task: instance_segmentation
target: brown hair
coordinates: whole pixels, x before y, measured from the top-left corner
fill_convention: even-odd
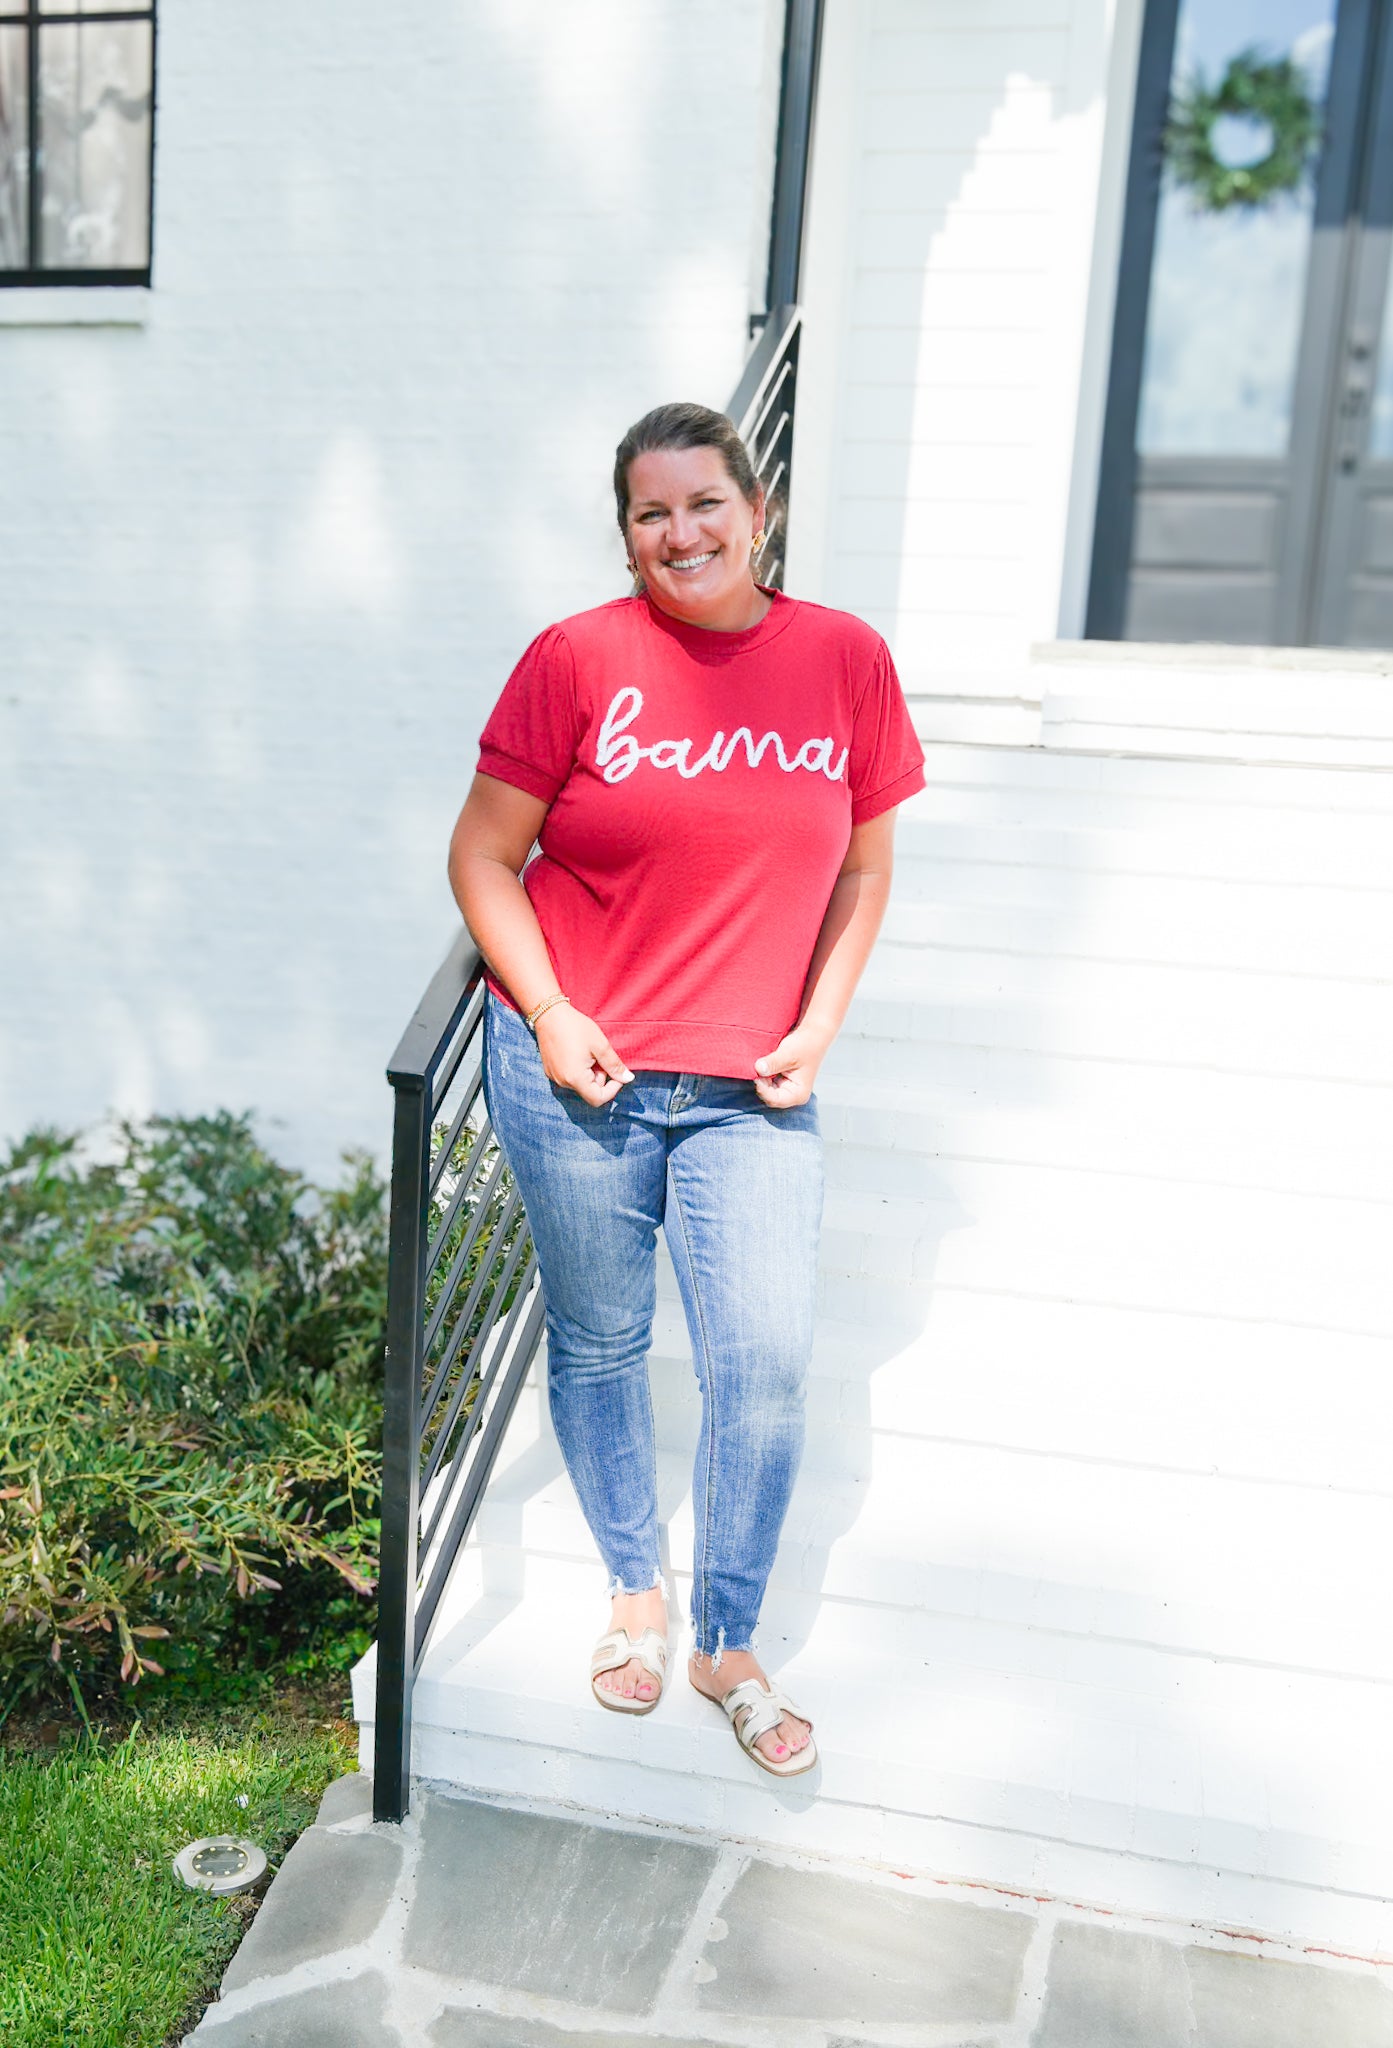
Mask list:
[[[725,415],[693,402],[675,402],[656,407],[631,426],[617,447],[614,470],[614,485],[618,522],[627,545],[627,521],[629,506],[629,466],[637,456],[651,452],[709,447],[719,453],[730,478],[751,506],[756,502],[760,488],[744,442],[732,421]]]

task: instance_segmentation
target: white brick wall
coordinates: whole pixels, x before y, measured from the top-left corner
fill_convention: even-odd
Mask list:
[[[0,1131],[88,1121],[104,1111],[256,1106],[285,1156],[326,1169],[343,1143],[385,1144],[389,1109],[382,1064],[454,925],[442,861],[483,715],[522,645],[546,621],[625,587],[607,480],[615,440],[642,409],[674,395],[723,402],[743,361],[747,313],[761,302],[782,18],[779,0],[716,0],[698,12],[664,0],[452,0],[452,4],[175,0],[161,12],[155,280],[144,327],[0,326],[0,557],[6,568],[0,663]]]
[[[1135,0],[829,0],[805,279],[808,320],[799,420],[790,583],[870,618],[890,639],[927,736],[1015,741],[1038,737],[1037,695],[1027,666],[1029,644],[1079,629],[1080,559],[1091,531],[1100,375],[1105,377],[1116,225],[1104,178],[1119,178],[1130,117],[1127,58],[1139,8]]]

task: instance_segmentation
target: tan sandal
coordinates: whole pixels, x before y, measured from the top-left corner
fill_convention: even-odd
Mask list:
[[[646,1627],[635,1640],[623,1627],[616,1627],[602,1636],[596,1644],[591,1661],[592,1692],[601,1706],[609,1710],[633,1714],[646,1714],[654,1709],[661,1698],[668,1658],[668,1642],[656,1628]],[[596,1680],[606,1672],[620,1668],[636,1659],[658,1682],[657,1693],[650,1699],[628,1698],[599,1687]]]
[[[786,1777],[802,1774],[814,1767],[818,1761],[817,1747],[811,1735],[804,1749],[794,1752],[782,1763],[769,1758],[755,1746],[761,1735],[775,1728],[786,1714],[804,1721],[811,1731],[813,1723],[780,1688],[764,1685],[757,1679],[751,1678],[740,1682],[716,1702],[729,1718],[740,1745],[759,1767],[772,1775]]]

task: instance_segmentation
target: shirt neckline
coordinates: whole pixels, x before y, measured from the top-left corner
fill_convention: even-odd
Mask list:
[[[638,598],[645,608],[650,622],[692,653],[713,662],[723,661],[763,646],[776,637],[790,624],[797,609],[797,602],[775,587],[757,585],[772,601],[764,618],[751,627],[731,632],[695,626],[676,618],[657,605],[645,589]]]

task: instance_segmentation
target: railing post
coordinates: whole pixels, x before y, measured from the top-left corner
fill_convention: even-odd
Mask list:
[[[784,47],[776,151],[766,303],[771,316],[776,308],[798,301],[805,212],[823,18],[823,0],[786,0]]]
[[[393,1077],[395,1100],[389,1230],[390,1251],[384,1401],[382,1503],[379,1575],[373,1806],[374,1821],[401,1821],[409,1807],[420,1467],[419,1409],[421,1395],[426,1236],[425,1221],[430,1149],[430,1087],[423,1079]]]

